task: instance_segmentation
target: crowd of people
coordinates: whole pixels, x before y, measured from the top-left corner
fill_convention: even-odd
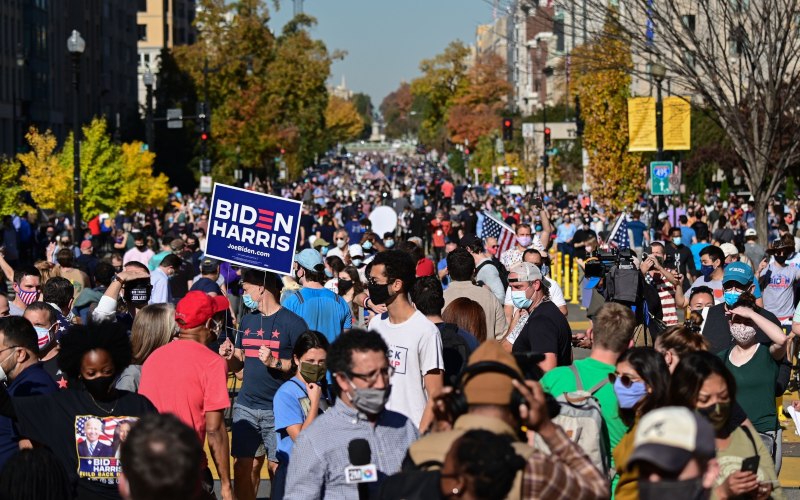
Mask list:
[[[77,232],[65,215],[43,220],[31,213],[4,219],[0,260],[0,422],[0,499],[79,499],[256,498],[267,473],[270,499],[353,498],[570,498],[781,498],[782,410],[775,399],[797,386],[795,335],[800,334],[798,200],[774,200],[769,209],[768,235],[760,239],[747,198],[708,191],[685,200],[643,198],[621,219],[588,193],[513,193],[503,186],[462,183],[438,166],[364,157],[308,174],[302,183],[283,185],[256,182],[244,187],[304,201],[291,276],[219,261],[204,254],[210,216],[207,196],[173,191],[167,208],[141,213],[100,214]],[[572,332],[568,305],[554,269],[578,264],[583,305],[591,325],[585,332]],[[379,206],[390,206],[398,217],[395,230],[376,233],[369,214]]]

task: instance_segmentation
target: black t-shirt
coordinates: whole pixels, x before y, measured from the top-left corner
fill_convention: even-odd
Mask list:
[[[173,300],[176,303],[188,293],[189,289],[188,283],[192,280],[195,275],[194,267],[191,261],[192,260],[182,259],[180,267],[176,271],[175,277],[169,281],[169,285]]]
[[[58,365],[58,355],[41,363],[44,369],[56,383],[58,388],[62,390],[67,389],[70,385],[70,381],[66,375],[61,370]]]
[[[557,361],[557,366],[569,366],[572,362],[572,348],[571,344],[572,334],[568,321],[561,311],[550,301],[545,301],[534,309],[513,346],[512,352],[520,352],[555,353]]]
[[[582,228],[577,230],[573,238],[573,242],[577,243],[582,242],[588,241],[590,239],[597,239],[597,233],[591,229],[586,229]],[[586,251],[584,246],[575,246],[575,258],[586,259],[587,257]]]
[[[711,345],[709,352],[716,354],[722,352],[734,345],[731,334],[728,319],[725,315],[726,306],[723,302],[710,308],[706,319],[703,326],[702,336],[708,340]],[[759,327],[754,325],[756,332],[755,340],[757,343],[770,345],[772,341]],[[780,323],[774,314],[762,308],[756,306],[755,311],[776,325],[780,326]]]
[[[119,499],[118,478],[121,468],[119,458],[120,432],[129,429],[140,417],[158,412],[151,402],[143,396],[125,391],[118,391],[119,395],[115,401],[100,402],[99,406],[84,389],[69,389],[46,395],[12,399],[20,435],[48,447],[62,463],[76,491],[76,498],[80,500],[97,499]]]

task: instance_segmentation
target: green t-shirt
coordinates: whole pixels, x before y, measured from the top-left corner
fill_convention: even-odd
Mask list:
[[[761,344],[748,362],[738,367],[731,363],[729,356],[731,349],[724,350],[719,355],[736,380],[736,401],[743,409],[758,432],[775,431],[779,427],[775,399],[775,385],[779,370],[779,365],[770,354],[768,346]]]
[[[731,475],[741,469],[743,459],[757,454],[761,457],[757,474],[759,482],[771,482],[774,487],[771,499],[782,499],[784,496],[777,477],[772,458],[764,446],[762,441],[756,433],[752,433],[753,441],[749,439],[743,429],[739,426],[731,435],[731,440],[726,450],[718,449],[717,456],[720,470],[714,486],[719,486]]]
[[[617,399],[612,384],[608,383],[597,391],[595,395],[601,407],[602,415],[608,431],[609,451],[614,449],[627,431],[627,427],[619,417]],[[584,390],[588,390],[603,380],[608,380],[608,375],[615,372],[615,366],[603,363],[591,358],[580,360],[574,362],[582,381]],[[578,390],[575,378],[569,367],[558,367],[545,374],[541,381],[544,390],[555,397],[567,392]]]

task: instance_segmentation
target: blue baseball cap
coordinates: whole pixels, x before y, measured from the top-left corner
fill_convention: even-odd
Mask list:
[[[298,263],[303,268],[313,272],[320,272],[324,270],[324,263],[321,254],[316,250],[307,248],[295,255],[294,261]]]
[[[728,282],[733,281],[745,286],[749,286],[753,284],[754,274],[753,269],[748,265],[741,262],[732,262],[725,267],[724,275],[722,280],[723,286]]]

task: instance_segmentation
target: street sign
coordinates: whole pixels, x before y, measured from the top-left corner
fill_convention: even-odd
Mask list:
[[[522,126],[522,134],[523,138],[527,139],[531,139],[534,138],[534,124],[532,123],[523,123]]]
[[[650,163],[650,186],[651,194],[656,195],[669,195],[673,194],[670,184],[670,179],[673,175],[674,167],[672,161],[655,161]]]
[[[504,143],[502,139],[497,137],[495,145],[495,150],[497,154],[504,154],[505,150],[504,149]]]
[[[208,193],[212,192],[212,177],[205,175],[200,177],[200,184],[199,189],[201,193]]]
[[[169,108],[166,113],[167,121],[167,127],[170,129],[178,129],[183,128],[182,108]]]

